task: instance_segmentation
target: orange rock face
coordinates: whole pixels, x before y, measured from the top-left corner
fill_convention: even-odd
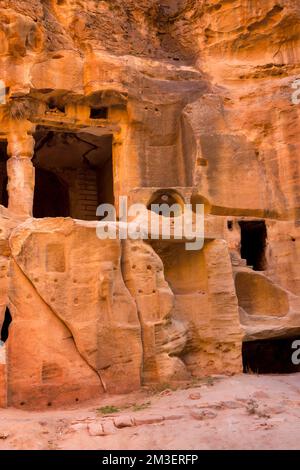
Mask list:
[[[298,76],[300,53],[300,6],[298,0],[233,1],[201,0],[109,0],[80,2],[76,0],[22,1],[4,0],[0,2],[0,330],[0,406],[44,407],[70,404],[105,394],[130,392],[148,384],[171,383],[214,374],[235,374],[249,369],[247,345],[278,339],[293,338],[300,334],[300,258],[299,237],[300,197]],[[151,203],[179,204],[179,212],[167,219],[175,227],[185,203],[192,205],[194,225],[196,203],[204,205],[204,240],[200,250],[186,250],[187,237],[161,237],[165,217],[156,215],[160,236],[153,239],[143,216],[151,214]],[[117,236],[99,239],[99,220],[105,213],[96,212],[101,203],[115,205],[116,217],[108,225]],[[128,206],[139,202],[149,209],[142,216],[131,213],[128,221],[122,221],[122,198],[126,197]],[[124,228],[142,221],[148,240],[120,237]],[[255,364],[251,371],[259,371],[260,364]]]

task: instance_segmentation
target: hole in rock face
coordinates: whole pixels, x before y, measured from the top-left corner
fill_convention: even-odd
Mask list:
[[[65,106],[62,104],[57,102],[53,99],[50,99],[47,104],[47,107],[49,111],[54,112],[65,113]]]
[[[8,181],[7,174],[6,163],[8,158],[7,151],[7,143],[5,142],[0,142],[0,204],[6,207],[8,207],[8,198],[7,185]]]
[[[70,215],[68,186],[63,182],[52,172],[37,167],[35,177],[34,203],[33,206],[33,215],[35,218],[52,217],[66,217]]]
[[[295,341],[299,341],[298,351],[300,348],[300,336],[297,337],[276,339],[267,339],[245,342],[242,344],[243,369],[244,373],[271,374],[286,374],[300,372],[300,364],[293,363],[293,355],[296,355],[297,348],[292,348],[292,346]],[[300,352],[297,357],[300,358]]]
[[[9,335],[9,327],[12,320],[12,318],[10,312],[8,308],[6,308],[4,319],[1,329],[1,334],[0,339],[4,344],[7,340]]]
[[[108,108],[104,107],[96,108],[92,107],[90,111],[90,118],[93,119],[107,119],[108,115]]]
[[[227,226],[228,230],[232,231],[233,229],[233,221],[227,221]]]
[[[33,216],[37,218],[50,217],[70,217],[83,220],[97,220],[96,210],[101,203],[108,203],[114,205],[114,191],[112,145],[112,135],[110,134],[100,136],[88,133],[62,132],[49,127],[38,126],[35,136],[36,145],[33,160],[36,173],[35,178],[34,205]],[[106,215],[103,212],[102,217]]]
[[[265,254],[267,234],[266,226],[264,221],[240,221],[239,223],[241,230],[241,257],[246,260],[248,266],[252,266],[255,271],[264,271],[266,268],[266,261]]]
[[[7,208],[8,206],[8,193],[7,189],[8,179],[7,177],[4,177],[2,181],[2,190],[0,195],[1,201],[0,199],[0,204]]]

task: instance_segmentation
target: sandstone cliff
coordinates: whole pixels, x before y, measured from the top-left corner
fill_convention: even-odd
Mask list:
[[[77,401],[107,392],[131,391],[146,383],[177,381],[214,373],[235,373],[242,370],[242,343],[269,338],[296,336],[300,330],[300,265],[299,222],[300,212],[299,109],[292,97],[300,70],[300,3],[296,0],[138,0],[44,0],[1,0],[0,5],[0,77],[5,87],[5,102],[0,107],[0,265],[0,325],[10,323],[9,332],[3,333],[5,358],[0,365],[0,405],[41,406]],[[205,241],[203,251],[185,251],[184,242],[170,241],[99,240],[96,235],[96,208],[103,201],[118,204],[119,196],[147,205],[163,196],[183,203],[198,202],[205,204]]]

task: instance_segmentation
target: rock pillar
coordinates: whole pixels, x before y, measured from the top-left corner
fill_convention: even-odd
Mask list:
[[[17,129],[12,129],[8,137],[8,152],[9,158],[7,163],[8,185],[8,194],[9,198],[8,209],[21,216],[28,217],[32,217],[33,202],[35,174],[34,168],[31,159],[34,153],[34,138],[29,134],[27,130],[23,130],[18,127]]]

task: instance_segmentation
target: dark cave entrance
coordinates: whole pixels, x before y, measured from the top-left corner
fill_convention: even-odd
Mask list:
[[[2,323],[0,338],[3,343],[4,343],[7,341],[9,334],[9,327],[12,321],[12,318],[10,312],[8,308],[6,308],[3,324]]]
[[[2,180],[2,185],[0,197],[1,198],[0,203],[2,205],[7,208],[8,206],[8,192],[7,190],[8,180],[7,176],[3,176],[5,177]]]
[[[275,339],[268,339],[244,342],[242,346],[243,368],[243,373],[270,374],[288,374],[300,372],[300,364],[294,364],[292,360],[293,354],[296,353],[297,349],[292,347],[295,341],[299,341],[298,351],[300,348],[300,336],[296,337]],[[300,352],[298,356],[300,359]]]
[[[92,107],[90,110],[90,118],[93,119],[107,119],[108,117],[108,108],[106,107]]]
[[[70,215],[69,200],[69,194],[67,185],[63,182],[53,173],[44,169],[36,168],[35,173],[35,184],[33,210],[33,217],[37,218],[52,217],[67,217]]]
[[[264,271],[266,268],[266,260],[265,253],[267,234],[266,226],[264,221],[240,221],[239,223],[241,230],[241,257],[246,260],[248,266],[252,266],[255,271]]]
[[[7,182],[8,184],[7,171],[6,164],[8,159],[7,150],[7,142],[0,141],[0,146],[0,204],[4,206],[4,207],[8,207],[8,199]]]
[[[36,171],[33,216],[37,218],[48,217],[70,217],[83,220],[97,220],[96,212],[99,205],[103,203],[114,204],[114,191],[112,145],[112,134],[98,135],[55,130],[42,126],[38,126],[35,136],[36,145],[33,161]]]

